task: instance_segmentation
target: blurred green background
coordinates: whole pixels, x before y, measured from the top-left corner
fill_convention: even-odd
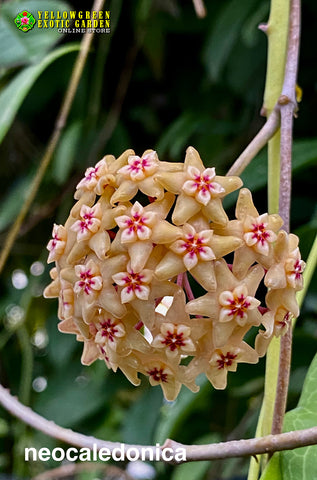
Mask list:
[[[256,26],[268,18],[269,0],[206,0],[208,15],[203,19],[197,18],[191,1],[161,0],[107,1],[104,8],[111,11],[111,33],[96,35],[69,118],[51,164],[8,260],[0,281],[0,380],[12,393],[39,413],[63,426],[108,440],[142,444],[162,443],[168,437],[184,443],[202,443],[253,436],[262,398],[265,359],[252,366],[239,365],[237,374],[230,374],[226,391],[216,391],[201,377],[201,391],[196,395],[184,389],[174,403],[163,402],[160,387],[150,388],[146,379],[139,388],[132,387],[121,373],[109,373],[102,361],[85,368],[80,364],[81,346],[73,337],[57,332],[57,300],[43,300],[42,291],[49,282],[46,245],[51,235],[53,222],[64,223],[73,202],[73,193],[87,166],[92,166],[105,154],[120,155],[126,148],[133,148],[139,156],[147,147],[156,149],[161,160],[182,161],[187,145],[192,145],[199,151],[206,166],[215,166],[218,174],[224,174],[265,121],[260,115],[265,81],[267,44],[265,35]],[[24,200],[49,138],[68,83],[81,38],[80,34],[60,34],[55,30],[20,32],[12,21],[19,11],[90,9],[93,2],[25,1],[2,1],[0,13],[0,206],[0,245]],[[292,231],[300,236],[302,257],[307,258],[317,228],[316,191],[317,163],[317,134],[315,116],[317,104],[317,66],[315,48],[316,40],[317,6],[315,0],[304,0],[299,83],[304,92],[294,133],[294,172],[291,221]],[[60,446],[59,442],[24,426],[0,408],[0,478],[29,478],[57,465],[53,463],[23,464],[23,449],[27,444],[38,448]],[[315,275],[296,328],[288,409],[296,406],[307,369],[316,351],[317,327],[317,279]],[[221,480],[246,477],[248,459],[237,459],[228,461],[202,462],[175,467],[158,464],[144,477],[132,477],[180,480]],[[254,192],[255,204],[261,213],[266,211],[266,154],[264,150],[243,174],[244,184]],[[76,478],[86,480],[97,478],[95,471],[81,472]],[[232,200],[226,204],[233,219]]]

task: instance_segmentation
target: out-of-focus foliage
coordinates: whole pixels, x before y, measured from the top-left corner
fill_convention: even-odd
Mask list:
[[[44,416],[64,426],[109,440],[146,444],[164,441],[167,436],[184,443],[197,443],[253,436],[262,395],[264,376],[264,360],[254,366],[239,366],[238,373],[229,376],[229,387],[220,393],[203,381],[198,395],[184,389],[173,404],[163,402],[159,387],[150,389],[146,381],[137,389],[131,386],[120,373],[109,373],[101,362],[85,368],[80,363],[81,346],[72,337],[57,332],[57,302],[42,299],[42,292],[49,279],[47,266],[42,273],[47,257],[45,246],[50,238],[53,222],[63,223],[72,204],[74,190],[86,167],[94,164],[106,153],[117,155],[131,147],[140,155],[146,148],[155,148],[161,160],[183,160],[186,147],[191,144],[199,151],[205,164],[216,167],[218,173],[223,175],[263,123],[260,112],[265,80],[266,58],[266,37],[256,26],[268,18],[269,4],[268,0],[206,0],[208,14],[205,19],[197,19],[191,1],[162,0],[106,1],[106,9],[111,11],[111,34],[97,34],[68,120],[51,164],[7,263],[1,279],[0,380],[22,401]],[[1,175],[0,242],[2,246],[8,228],[17,215],[49,138],[68,83],[82,34],[60,34],[50,31],[19,33],[12,20],[20,10],[90,9],[92,2],[31,1],[5,1],[0,8],[0,137]],[[316,192],[317,142],[315,123],[317,66],[313,46],[316,40],[317,7],[314,0],[306,0],[303,5],[303,29],[299,82],[303,90],[303,99],[295,126],[293,195],[292,200],[292,231],[300,236],[302,256],[306,259],[317,228]],[[24,464],[23,449],[26,445],[38,448],[57,446],[58,442],[26,427],[1,410],[0,433],[0,471],[28,478],[46,469],[56,467],[56,463]],[[316,322],[317,280],[315,276],[295,330],[289,409],[296,408],[307,370],[316,352],[317,326]],[[155,465],[157,479],[231,479],[246,475],[248,460],[236,460],[178,466]],[[255,192],[255,203],[260,211],[267,209],[265,151],[243,173],[244,185]],[[84,479],[96,477],[86,473]]]

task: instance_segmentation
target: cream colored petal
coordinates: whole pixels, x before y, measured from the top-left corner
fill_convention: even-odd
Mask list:
[[[198,262],[198,258],[196,254],[192,252],[188,253],[183,256],[183,261],[185,266],[187,270],[190,270],[196,266]]]
[[[138,190],[138,188],[137,184],[136,184],[131,181],[127,180],[123,182],[122,182],[119,187],[112,196],[111,199],[111,204],[114,205],[118,202],[125,202],[133,198],[136,194]]]
[[[243,245],[243,241],[237,237],[231,236],[220,236],[214,234],[211,240],[210,245],[216,257],[216,258],[220,258],[238,249]]]
[[[191,269],[191,274],[200,284],[205,290],[210,291],[215,291],[217,287],[217,283],[214,268],[214,261],[205,261],[203,262],[198,262],[196,266]]]
[[[265,276],[264,282],[267,287],[270,288],[275,289],[284,288],[288,285],[287,284],[284,267],[282,264],[274,264],[268,271]]]
[[[162,171],[164,172],[160,172],[155,175],[156,181],[161,185],[169,192],[173,193],[174,194],[178,194],[181,192],[183,184],[184,184],[186,177],[184,172],[175,172],[171,173],[167,171],[166,172]]]
[[[117,285],[122,286],[126,285],[128,276],[128,272],[120,272],[112,276],[112,278]]]
[[[187,303],[186,308],[185,307],[186,312],[192,315],[201,315],[212,318],[217,318],[218,313],[219,309],[218,304],[214,294],[208,293],[203,296],[191,301]]]
[[[128,244],[136,241],[137,239],[137,235],[133,228],[125,228],[121,233],[121,242],[125,244]]]
[[[96,253],[97,257],[101,260],[105,259],[106,255],[110,248],[110,243],[111,245],[110,238],[108,232],[104,231],[100,231],[91,237],[88,243],[89,247]]]
[[[208,204],[211,198],[211,195],[209,191],[204,189],[200,189],[196,194],[195,197],[196,201],[201,204],[205,206]]]
[[[202,209],[204,215],[210,220],[218,224],[222,225],[226,225],[228,222],[228,218],[222,205],[222,202],[220,198],[211,198],[210,202],[205,206]]]
[[[197,184],[195,181],[191,180],[188,180],[183,184],[182,189],[186,194],[190,196],[194,196],[198,188]]]
[[[139,183],[139,188],[141,192],[150,197],[155,197],[161,201],[164,197],[164,189],[162,185],[158,182],[157,182],[155,177],[147,177]]]
[[[113,287],[111,288],[103,289],[98,297],[96,304],[98,306],[109,312],[112,315],[117,318],[121,318],[125,315],[127,311],[125,306],[121,302],[117,293]]]
[[[144,301],[148,299],[150,291],[150,288],[146,285],[142,285],[135,289],[135,296],[141,300],[145,300]]]
[[[196,168],[201,172],[205,170],[205,167],[203,163],[197,150],[191,146],[187,148],[186,153],[184,165],[185,169],[186,169],[191,166]]]
[[[223,347],[228,341],[236,325],[235,322],[231,321],[233,322],[214,323],[213,334],[213,339],[214,345],[216,348]]]
[[[183,261],[181,257],[172,252],[168,252],[157,266],[155,270],[155,276],[160,280],[166,280],[175,276],[180,273],[185,272],[186,268]]]
[[[130,258],[131,263],[131,267],[134,272],[140,272],[144,267],[153,249],[152,241],[143,240],[145,241],[138,241],[134,243],[128,244],[128,250]]]
[[[181,230],[168,222],[163,220],[153,226],[151,239],[154,243],[161,244],[168,244],[173,242],[182,235]]]
[[[213,260],[216,258],[211,248],[209,247],[202,247],[199,252],[199,256],[200,260],[204,261],[208,261]]]
[[[226,193],[227,194],[228,194],[240,188],[243,184],[242,179],[237,176],[217,176],[216,174],[215,178],[215,182],[219,183],[224,189]]]
[[[230,306],[234,300],[234,296],[232,292],[230,291],[222,291],[219,296],[219,301],[220,305],[225,306]]]
[[[123,215],[115,218],[115,221],[120,228],[127,228],[129,225],[131,221],[131,218],[127,215]]]
[[[185,193],[182,193],[178,196],[172,217],[172,220],[175,225],[181,225],[185,223],[188,219],[192,217],[199,212],[201,207],[199,203],[197,203],[195,199],[186,195]]]
[[[239,193],[239,194],[236,206],[236,218],[239,220],[244,220],[246,217],[248,215],[255,218],[259,216],[259,214],[255,207],[253,203],[251,192],[247,189],[246,188],[242,188]]]
[[[130,286],[122,289],[121,294],[121,302],[124,304],[132,301],[135,297],[135,292]]]
[[[92,341],[90,341],[84,343],[84,348],[81,359],[81,363],[84,365],[90,365],[99,357],[100,353],[98,346]]]
[[[146,240],[147,240],[151,237],[152,231],[151,229],[146,226],[141,226],[137,231],[137,236],[141,241]]]

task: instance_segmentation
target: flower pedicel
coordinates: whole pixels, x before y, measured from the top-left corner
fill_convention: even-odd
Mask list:
[[[107,155],[92,168],[88,168],[75,193],[76,202],[64,226],[54,225],[52,238],[48,244],[48,263],[56,262],[51,272],[52,283],[44,290],[45,298],[59,297],[60,332],[73,333],[84,345],[81,363],[88,365],[98,359],[103,360],[108,368],[115,371],[119,368],[135,386],[140,384],[139,372],[148,377],[151,385],[160,385],[167,400],[175,400],[183,384],[195,392],[199,388],[195,383],[196,376],[204,372],[215,388],[226,388],[228,371],[236,371],[239,362],[255,363],[264,355],[273,336],[283,335],[289,327],[291,319],[299,314],[295,293],[302,288],[302,273],[305,265],[300,256],[297,237],[282,230],[282,219],[277,215],[259,214],[254,205],[250,191],[245,188],[240,190],[236,206],[236,220],[229,220],[222,203],[223,197],[243,186],[240,178],[233,176],[217,176],[214,168],[205,168],[196,149],[188,147],[184,164],[161,162],[155,151],[148,150],[140,158],[130,149],[117,158]],[[268,288],[264,306],[257,297],[258,285],[263,284]],[[250,328],[257,330],[254,346],[249,345],[244,339]],[[206,292],[201,296],[194,298],[190,285],[199,284]],[[233,264],[227,264],[227,254],[233,256]]]

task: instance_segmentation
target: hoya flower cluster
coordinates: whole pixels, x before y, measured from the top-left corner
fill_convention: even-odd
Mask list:
[[[175,399],[183,384],[194,391],[198,390],[195,380],[203,371],[215,388],[222,389],[226,386],[228,371],[235,371],[240,362],[256,363],[265,353],[271,338],[285,333],[292,317],[299,316],[295,295],[302,287],[302,273],[304,266],[298,247],[298,238],[281,230],[282,220],[278,215],[259,214],[255,207],[249,190],[241,188],[236,206],[236,219],[229,220],[221,202],[224,197],[242,186],[242,181],[236,176],[217,176],[214,168],[205,168],[197,151],[189,146],[184,163],[160,162],[155,151],[147,150],[141,158],[129,149],[117,159],[108,154],[92,168],[88,168],[83,179],[79,182],[75,196],[76,202],[64,226],[54,224],[53,237],[48,244],[49,260],[57,265],[51,270],[52,283],[45,289],[45,297],[59,297],[59,331],[76,335],[78,340],[84,343],[82,363],[88,365],[98,359],[104,360],[108,368],[115,371],[119,368],[135,386],[140,384],[139,372],[148,377],[151,385],[160,385],[168,401]],[[264,283],[267,288],[265,304],[261,306],[257,294],[258,286]],[[255,328],[258,332],[253,347],[244,340],[248,331]],[[198,289],[200,297],[194,298],[192,291]]]

